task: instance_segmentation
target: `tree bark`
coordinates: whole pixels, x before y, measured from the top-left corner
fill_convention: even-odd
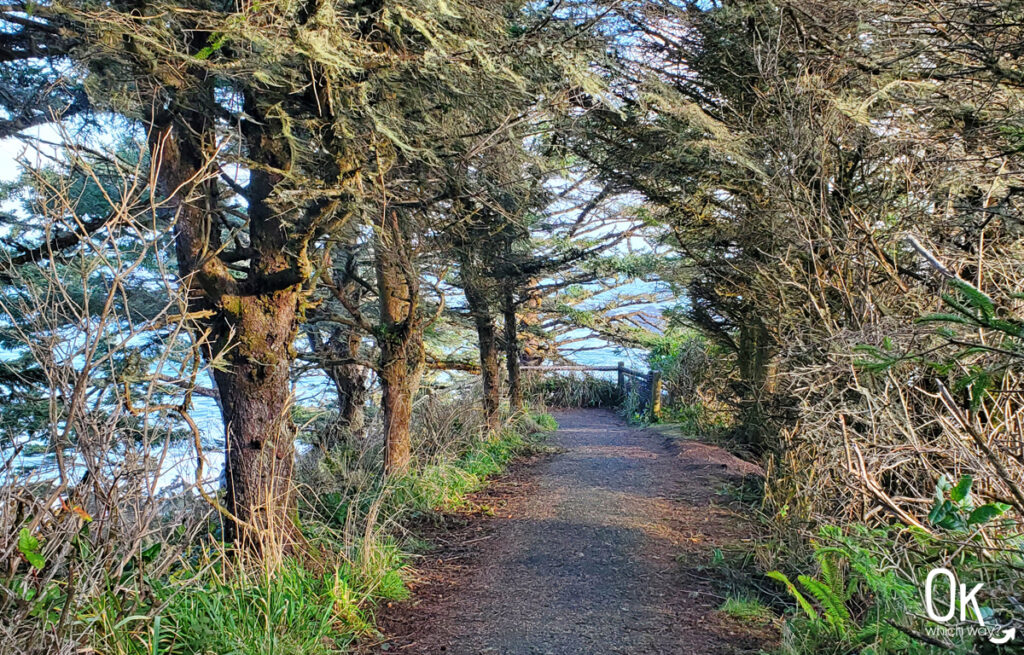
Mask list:
[[[290,370],[294,353],[292,345],[297,335],[296,293],[281,292],[272,298],[249,296],[238,298],[239,310],[231,319],[229,329],[234,329],[234,338],[220,341],[229,347],[221,352],[227,366],[214,368],[214,374],[221,399],[227,432],[226,481],[226,508],[236,519],[229,522],[226,537],[237,545],[266,558],[277,557],[291,549],[297,535],[294,520],[296,505],[292,476],[293,472],[295,427],[291,415]]]
[[[488,431],[494,431],[499,425],[500,384],[498,352],[494,319],[486,292],[479,285],[477,279],[464,261],[462,274],[464,291],[470,311],[473,317],[478,339],[478,345],[480,357],[483,394],[482,404],[485,423]]]
[[[335,386],[337,392],[339,405],[339,423],[348,430],[350,435],[356,439],[362,439],[365,429],[364,407],[367,393],[366,385],[368,375],[365,367],[353,362],[347,362],[329,367],[327,372]],[[362,341],[362,334],[355,328],[348,328],[344,344],[339,344],[344,350],[337,353],[347,359],[357,359]]]
[[[378,339],[380,351],[379,375],[382,388],[382,408],[384,419],[384,440],[385,444],[384,467],[385,475],[401,474],[408,470],[411,456],[410,432],[413,400],[421,379],[425,361],[421,323],[418,310],[418,278],[413,261],[408,232],[397,212],[391,211],[383,214],[376,224],[374,252],[382,326]]]
[[[548,344],[536,333],[542,321],[540,314],[542,302],[542,295],[537,288],[539,280],[535,278],[527,280],[525,286],[527,290],[522,309],[521,315],[519,316],[523,329],[519,331],[523,336],[522,346],[519,348],[521,364],[531,366],[540,366],[547,359],[550,351]]]
[[[756,450],[761,450],[764,446],[768,426],[765,414],[766,397],[768,393],[767,384],[769,366],[771,355],[771,339],[767,329],[762,320],[750,311],[747,318],[738,330],[738,348],[737,359],[743,396],[740,409],[740,428],[743,441]]]
[[[513,413],[521,411],[524,407],[520,371],[520,356],[518,340],[517,318],[514,289],[511,284],[505,284],[503,289],[502,310],[504,325],[504,335],[508,384],[508,393],[511,409]]]
[[[362,342],[362,332],[354,326],[334,329],[329,339],[325,341],[315,328],[307,331],[311,349],[318,357],[323,358],[322,369],[335,387],[338,405],[337,427],[342,428],[350,436],[358,440],[363,438],[365,430],[364,407],[367,395],[367,382],[368,374],[366,368],[356,362]],[[338,432],[330,431],[321,445],[327,449],[337,445],[335,437]]]
[[[212,106],[212,86],[201,84],[195,95],[169,109],[166,122],[153,128],[150,144],[160,188],[173,215],[176,256],[190,311],[204,310],[207,314],[194,333],[207,363],[212,365],[225,426],[226,462],[225,539],[272,564],[278,562],[298,537],[294,521],[295,499],[292,482],[295,430],[291,417],[290,368],[295,355],[293,346],[305,297],[284,230],[282,212],[267,203],[280,175],[253,168],[248,189],[249,233],[253,253],[247,278],[237,280],[218,255],[221,245],[216,216],[218,205],[215,167],[211,166],[216,148],[212,120],[202,107]],[[250,156],[273,170],[283,170],[285,162],[268,131],[275,129],[266,121],[246,121],[243,130]],[[247,100],[247,111],[255,117],[256,111]]]

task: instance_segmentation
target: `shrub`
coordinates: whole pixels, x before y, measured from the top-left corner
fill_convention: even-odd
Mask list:
[[[524,396],[545,406],[567,408],[577,408],[616,407],[621,403],[621,395],[614,381],[589,375],[563,375],[555,373],[548,375],[529,375],[524,377],[523,382]]]
[[[926,634],[933,625],[925,619],[921,588],[928,571],[941,566],[955,571],[961,582],[988,582],[980,609],[987,623],[994,628],[1003,621],[996,610],[1015,606],[1014,582],[1005,573],[1024,564],[1016,529],[997,539],[1006,526],[1000,517],[1007,507],[995,502],[975,504],[971,496],[972,479],[965,475],[954,485],[940,478],[927,531],[916,527],[869,528],[863,525],[822,527],[812,545],[818,571],[816,575],[799,574],[795,582],[777,570],[766,575],[781,584],[797,604],[796,611],[786,623],[782,652],[794,654],[863,652],[881,655],[886,653],[908,655],[931,652],[918,635]],[[954,629],[934,638],[956,652],[970,652],[986,638]],[[982,548],[970,548],[971,544],[995,543],[995,539],[1004,547],[986,554]],[[968,623],[978,618],[968,616]]]
[[[716,347],[700,334],[690,331],[670,331],[663,336],[651,348],[647,356],[647,361],[651,370],[661,371],[663,388],[669,399],[668,406],[698,404],[702,400],[705,383],[714,377],[714,369],[721,356],[720,348]]]

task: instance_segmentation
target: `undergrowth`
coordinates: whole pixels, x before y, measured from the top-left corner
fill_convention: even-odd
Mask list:
[[[469,494],[478,490],[516,457],[537,447],[537,432],[558,426],[548,414],[518,416],[496,432],[486,436],[463,403],[423,408],[415,467],[405,476],[385,481],[366,472],[378,464],[372,447],[341,443],[332,452],[311,451],[301,458],[298,478],[305,483],[298,513],[302,538],[291,557],[272,570],[240,565],[217,539],[216,520],[208,531],[163,530],[141,544],[139,550],[121,560],[105,559],[92,587],[83,591],[66,582],[87,566],[97,566],[105,554],[92,548],[95,527],[85,520],[79,533],[63,546],[25,530],[17,545],[20,561],[0,583],[5,596],[17,598],[17,612],[1,619],[0,653],[55,654],[93,652],[109,655],[325,655],[342,651],[361,636],[374,634],[374,612],[382,603],[407,599],[408,555],[422,546],[406,527],[412,518],[467,507]],[[65,553],[61,563],[53,553]]]
[[[512,459],[534,447],[531,441],[513,428],[506,428],[494,436],[477,441],[464,453],[456,459],[428,465],[417,471],[394,481],[390,493],[390,501],[397,508],[403,508],[414,511],[456,510],[465,506],[467,495],[480,489],[489,477],[501,472]],[[544,414],[542,419],[544,426],[557,425],[550,415]]]
[[[763,602],[756,598],[746,595],[728,596],[718,610],[733,618],[743,621],[754,623],[762,623],[770,620],[772,616],[772,612]]]
[[[587,374],[581,375],[567,375],[554,374],[550,375],[530,375],[523,378],[524,394],[547,407],[570,408],[611,408],[619,406],[622,401],[621,394],[615,381]]]
[[[926,524],[871,527],[861,524],[820,526],[810,544],[811,560],[801,562],[769,540],[737,561],[715,551],[711,565],[718,576],[740,581],[720,610],[740,620],[764,616],[781,622],[782,638],[777,655],[844,655],[852,652],[867,655],[924,655],[934,653],[1021,653],[1012,641],[1004,645],[990,643],[1013,626],[1018,590],[1007,570],[1022,567],[1020,535],[1015,522],[1003,517],[1009,506],[996,501],[982,501],[971,494],[973,479],[965,475],[954,484],[940,477]],[[979,584],[977,614],[970,604],[950,608],[948,582],[938,584],[934,609],[954,615],[944,623],[930,619],[923,595],[928,572],[940,567],[955,572],[956,583],[970,589]],[[784,564],[788,570],[765,570],[761,567],[771,562]],[[773,610],[762,616],[759,607]]]

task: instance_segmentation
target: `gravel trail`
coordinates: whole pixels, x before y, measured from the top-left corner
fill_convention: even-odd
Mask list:
[[[765,629],[738,622],[716,611],[726,593],[702,572],[714,547],[736,546],[748,533],[744,520],[718,494],[726,483],[756,472],[756,468],[713,446],[690,440],[672,444],[661,432],[630,426],[609,410],[565,410],[554,414],[560,426],[551,441],[560,451],[532,465],[496,490],[496,514],[475,528],[477,536],[458,534],[447,557],[439,558],[412,605],[399,609],[395,618],[384,620],[392,639],[381,647],[389,652],[460,655],[720,654],[757,653],[770,636]]]

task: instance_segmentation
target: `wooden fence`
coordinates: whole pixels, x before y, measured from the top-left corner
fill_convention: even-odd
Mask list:
[[[656,419],[661,417],[662,375],[660,371],[641,372],[626,367],[624,363],[620,361],[616,366],[589,366],[575,365],[521,366],[519,370],[553,372],[561,371],[570,372],[617,372],[617,387],[624,397],[635,391],[644,402],[644,406],[649,412],[650,416]]]

